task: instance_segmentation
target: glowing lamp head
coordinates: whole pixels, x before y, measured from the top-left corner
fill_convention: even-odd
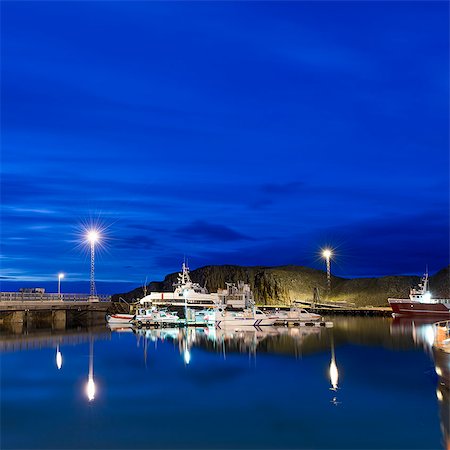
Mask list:
[[[322,256],[326,259],[327,259],[331,258],[332,254],[332,251],[329,249],[324,249],[322,253]]]
[[[64,273],[59,273],[58,276],[59,281],[60,280],[64,278]]]
[[[93,244],[97,242],[98,242],[99,238],[99,234],[96,230],[92,230],[88,232],[87,237],[88,241]]]

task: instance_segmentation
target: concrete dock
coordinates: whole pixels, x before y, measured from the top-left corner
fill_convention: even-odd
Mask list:
[[[7,324],[22,324],[27,326],[31,324],[36,325],[42,324],[51,325],[56,328],[63,329],[68,324],[89,324],[104,323],[107,311],[111,309],[112,304],[109,296],[101,296],[91,297],[81,294],[28,294],[13,292],[0,292],[0,325]]]

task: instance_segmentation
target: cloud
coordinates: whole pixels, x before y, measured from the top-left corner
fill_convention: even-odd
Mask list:
[[[180,236],[189,239],[195,238],[196,239],[205,239],[217,242],[226,242],[248,240],[252,240],[252,238],[236,231],[229,227],[223,225],[208,223],[201,220],[197,220],[186,226],[180,228],[175,232]]]
[[[116,248],[127,249],[150,249],[154,247],[156,243],[155,239],[148,237],[144,235],[134,235],[132,236],[124,237],[114,244]]]

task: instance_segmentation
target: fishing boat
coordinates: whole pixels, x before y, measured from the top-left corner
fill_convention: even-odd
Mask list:
[[[113,325],[120,325],[131,324],[133,319],[136,315],[132,314],[116,313],[118,314],[107,314],[106,316],[106,320],[108,324]]]
[[[408,299],[401,299],[389,298],[388,301],[392,309],[394,317],[402,316],[441,317],[450,317],[450,299],[439,299],[433,298],[431,293],[429,290],[429,276],[427,271],[422,278],[420,283],[417,288],[412,288]]]

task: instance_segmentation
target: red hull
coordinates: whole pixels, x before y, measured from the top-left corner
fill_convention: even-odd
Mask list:
[[[395,315],[404,316],[426,316],[443,317],[445,318],[450,317],[450,303],[430,303],[414,302],[407,300],[402,301],[396,300],[393,301],[389,300],[390,305]]]

